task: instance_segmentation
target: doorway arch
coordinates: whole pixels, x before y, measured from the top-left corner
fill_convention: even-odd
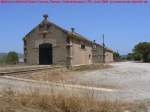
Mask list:
[[[40,45],[39,46],[39,64],[42,65],[46,65],[53,64],[53,50],[52,52],[53,48],[52,50],[52,44],[45,43]]]

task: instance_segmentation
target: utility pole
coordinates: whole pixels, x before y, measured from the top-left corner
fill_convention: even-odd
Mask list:
[[[72,44],[73,36],[73,35],[75,28],[71,28],[71,37],[69,39],[69,50],[68,48],[69,52],[69,67],[67,68],[72,69],[72,62],[73,50],[72,46],[73,42]]]
[[[103,63],[105,63],[105,42],[104,33],[103,36]]]

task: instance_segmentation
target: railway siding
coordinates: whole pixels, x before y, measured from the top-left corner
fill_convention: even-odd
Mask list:
[[[14,67],[9,67],[3,68],[5,67],[1,68],[0,69],[0,76],[7,75],[19,74],[22,73],[20,74],[25,73],[34,72],[44,70],[49,70],[56,71],[54,70],[61,71],[66,71],[67,69],[65,67],[61,66],[56,66],[46,65],[40,66],[42,65],[36,66],[38,65],[34,66],[28,66]]]

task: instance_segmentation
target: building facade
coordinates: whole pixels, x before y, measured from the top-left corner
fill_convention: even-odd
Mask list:
[[[69,66],[80,65],[84,65],[103,62],[104,57],[105,58],[105,62],[112,62],[113,60],[113,51],[102,46],[94,42],[89,40],[83,36],[75,32],[73,27],[71,31],[68,31],[49,21],[48,20],[48,15],[44,15],[44,20],[23,38],[24,44],[24,62],[32,65],[45,64],[64,65]],[[103,50],[105,50],[105,54],[104,55]]]

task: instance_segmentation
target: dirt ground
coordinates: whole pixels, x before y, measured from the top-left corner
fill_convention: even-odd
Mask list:
[[[113,97],[120,99],[125,99],[144,100],[149,100],[150,98],[150,65],[149,63],[145,63],[127,62],[122,62],[118,63],[112,63],[112,68],[105,69],[101,70],[83,71],[70,72],[60,73],[50,73],[47,71],[43,71],[45,72],[30,74],[32,75],[20,76],[21,77],[30,78],[38,80],[44,80],[65,83],[74,84],[78,84],[90,86],[103,87],[107,88],[118,89],[118,92],[114,93],[110,94],[112,93],[101,94],[102,96]]]
[[[105,65],[101,64],[97,65],[99,64],[91,66],[87,67],[89,66],[84,66],[79,68],[73,69],[75,70],[71,70],[63,71],[64,72],[58,71],[46,70],[30,73],[28,74],[12,75],[19,78],[31,79],[41,81],[47,81],[60,83],[67,84],[75,84],[87,86],[94,87],[103,87],[107,88],[108,85],[98,85],[93,83],[89,81],[87,82],[83,82],[81,79],[81,81],[77,79],[79,77],[86,72],[90,72],[96,70],[101,70],[110,68],[113,67],[107,64]],[[114,87],[110,85],[109,88],[116,88]]]

